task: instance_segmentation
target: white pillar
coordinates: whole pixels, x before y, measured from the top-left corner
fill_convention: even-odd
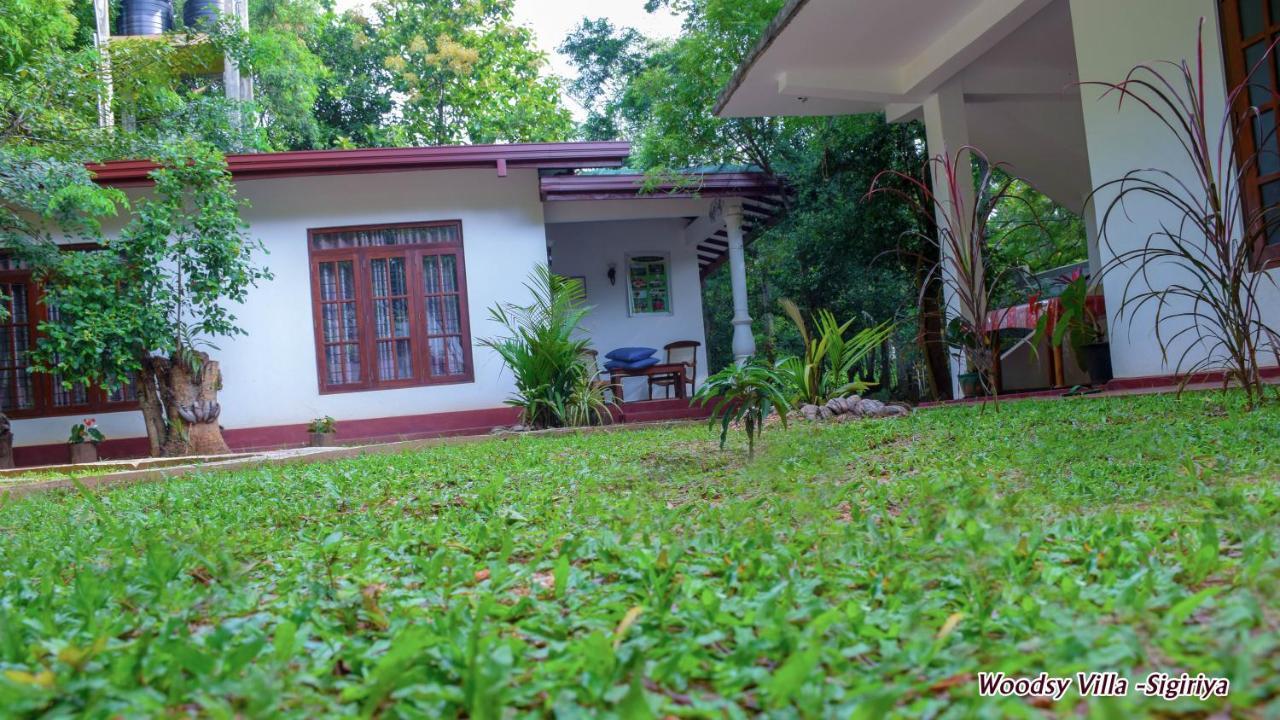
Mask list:
[[[99,55],[99,78],[101,85],[98,96],[98,105],[99,127],[104,128],[111,128],[115,125],[112,107],[113,97],[113,83],[111,71],[109,48],[110,36],[109,5],[111,0],[93,0],[96,21],[93,39]]]
[[[742,227],[743,211],[740,199],[724,202],[723,209],[728,239],[729,268],[734,308],[732,348],[735,359],[740,363],[754,354],[756,350],[748,307],[744,243]]]
[[[956,160],[956,154],[970,143],[963,89],[959,79],[953,79],[925,99],[923,109],[926,130],[927,150],[931,159],[941,156]],[[939,226],[946,226],[946,214],[951,212],[950,201],[950,188],[948,180],[936,165],[930,165],[934,170],[932,180],[934,193],[944,206],[938,210]],[[963,203],[972,208],[976,200],[976,192],[971,173],[967,171],[971,160],[970,154],[966,152],[959,159],[958,178],[965,180],[958,189]],[[954,291],[945,280],[950,273],[943,273],[943,301],[949,318],[960,314],[961,310]],[[958,376],[966,370],[963,359],[959,354],[951,353],[952,368],[953,398],[961,397]],[[942,242],[941,261],[947,263],[950,257],[946,244]],[[982,319],[970,318],[970,322],[978,322]],[[961,232],[969,232],[966,226]],[[967,223],[968,214],[963,213]]]

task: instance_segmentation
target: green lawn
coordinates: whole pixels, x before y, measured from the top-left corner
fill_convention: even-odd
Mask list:
[[[1224,675],[1232,681],[1229,700],[1080,699],[1073,691],[1053,714],[1116,718],[1147,716],[1277,717],[1280,709],[1280,407],[1245,414],[1212,395],[1011,404],[934,410],[907,419],[766,431],[762,454],[748,466],[740,437],[723,453],[703,425],[573,436],[508,438],[392,456],[204,476],[83,496],[72,493],[9,501],[0,511],[0,715],[306,717],[354,713],[395,717],[549,715],[855,717],[1045,717],[1045,710],[1023,699],[978,698],[977,671],[1029,674],[1115,669],[1137,680],[1153,670]]]

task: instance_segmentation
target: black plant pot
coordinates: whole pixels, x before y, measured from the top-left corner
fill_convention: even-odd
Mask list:
[[[977,397],[982,394],[982,388],[979,379],[979,373],[975,372],[964,373],[959,375],[958,379],[963,396],[967,398]]]
[[[1091,385],[1096,386],[1104,385],[1113,378],[1113,371],[1111,362],[1109,342],[1102,342],[1086,345],[1081,348],[1086,369],[1090,378]]]

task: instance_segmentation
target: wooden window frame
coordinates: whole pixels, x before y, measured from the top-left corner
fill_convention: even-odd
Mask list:
[[[311,228],[307,232],[318,391],[322,395],[473,383],[474,373],[462,222],[458,220],[435,220],[418,222],[388,223]],[[377,344],[369,260],[404,256],[410,321],[410,343],[413,366],[411,378],[385,381],[377,379]],[[361,380],[356,383],[329,384],[327,371],[319,270],[321,263],[352,260],[357,323],[357,342],[362,369]],[[432,375],[426,320],[426,296],[422,271],[423,257],[450,255],[456,256],[457,293],[459,300],[459,327],[463,351],[464,373],[451,375]],[[316,249],[316,234],[407,228],[424,228],[452,226],[456,232],[457,241],[426,244],[385,245],[349,248]]]
[[[31,372],[33,408],[2,410],[7,417],[14,419],[52,418],[136,411],[139,407],[138,400],[110,401],[108,392],[94,385],[86,388],[87,402],[75,405],[55,406],[54,401],[54,376],[48,373]],[[27,286],[28,300],[28,316],[29,348],[33,350],[40,336],[39,325],[49,319],[48,309],[44,302],[44,291],[34,279],[31,271],[24,269],[0,270],[0,284],[23,283]],[[60,248],[65,251],[87,251],[98,246],[68,245]]]
[[[1240,20],[1240,0],[1219,0],[1219,23],[1226,79],[1228,89],[1236,87],[1245,81],[1250,70],[1246,63],[1245,49],[1259,42],[1271,43],[1280,33],[1280,17],[1270,18],[1271,3],[1266,0],[1243,0],[1262,2],[1264,15],[1264,26],[1262,32],[1244,38]],[[1248,89],[1240,94],[1231,110],[1238,129],[1243,122],[1249,126],[1234,133],[1237,161],[1242,167],[1252,158],[1259,157],[1251,110],[1252,104]],[[1251,167],[1242,179],[1241,195],[1247,214],[1250,209],[1262,207],[1261,187],[1272,182],[1280,182],[1280,171],[1261,176],[1256,165]],[[1280,58],[1276,56],[1279,49],[1268,56],[1263,67],[1271,71],[1271,99],[1266,105],[1258,107],[1262,112],[1271,111],[1280,132]],[[1255,270],[1263,270],[1280,266],[1280,243],[1267,244],[1267,233],[1255,240],[1254,257]],[[1279,131],[1272,142],[1280,141]]]

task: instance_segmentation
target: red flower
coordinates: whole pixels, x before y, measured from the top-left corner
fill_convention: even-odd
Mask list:
[[[83,422],[86,429],[92,428],[96,426],[96,420],[93,418],[85,418]]]

